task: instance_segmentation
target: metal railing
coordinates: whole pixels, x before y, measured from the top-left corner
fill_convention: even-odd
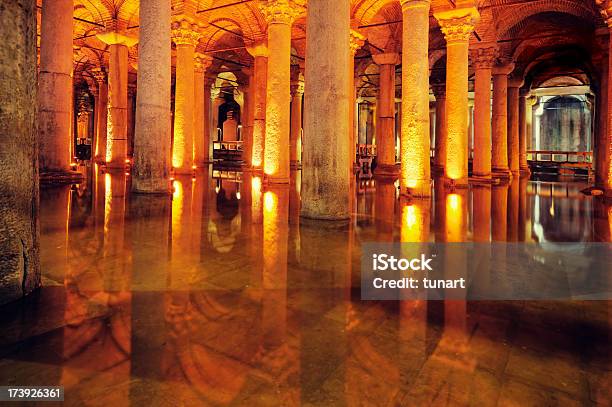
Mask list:
[[[568,164],[574,166],[590,167],[593,162],[593,152],[560,151],[548,150],[531,150],[527,152],[527,160],[536,163],[561,164]]]
[[[377,152],[376,145],[366,144],[358,144],[357,147],[357,153],[359,157],[373,157],[377,155]]]
[[[228,151],[233,151],[242,152],[243,150],[243,142],[241,141],[215,141],[213,144],[213,149],[215,150]]]

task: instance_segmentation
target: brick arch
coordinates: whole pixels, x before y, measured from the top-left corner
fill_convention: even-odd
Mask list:
[[[228,36],[234,37],[234,41],[236,42],[236,46],[244,45],[246,39],[241,39],[240,35],[244,35],[238,22],[232,19],[225,17],[211,20],[210,23],[223,28],[216,27],[210,24],[207,25],[200,42],[201,46],[204,50],[204,52],[214,49],[217,42]],[[233,31],[239,35],[234,35],[225,30]]]
[[[250,3],[246,3],[242,5],[237,5],[230,8],[214,10],[207,16],[209,21],[211,22],[223,20],[231,20],[238,27],[245,37],[245,42],[253,41],[265,37],[267,23],[266,22],[264,16],[257,6]]]

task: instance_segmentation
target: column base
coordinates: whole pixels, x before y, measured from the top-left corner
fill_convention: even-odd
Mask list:
[[[512,172],[507,168],[493,168],[492,173],[493,178],[503,180],[511,180],[512,178]]]
[[[290,164],[290,169],[297,170],[302,168],[302,165],[300,161],[291,161]]]
[[[397,165],[391,164],[379,164],[374,171],[374,178],[395,178],[399,177],[400,169]]]
[[[531,175],[531,171],[529,167],[523,167],[519,169],[520,177],[530,177]]]
[[[273,186],[277,185],[278,186],[289,185],[290,183],[290,178],[271,177],[265,173],[263,181],[264,186]]]
[[[473,174],[469,179],[469,183],[471,184],[480,185],[480,184],[484,185],[488,185],[492,184],[497,183],[500,181],[495,179],[494,179],[491,174],[491,173],[487,174]]]
[[[41,170],[39,178],[41,184],[69,184],[82,181],[84,177],[82,173],[74,171],[64,170]]]
[[[461,179],[452,179],[444,177],[443,179],[444,181],[444,185],[447,190],[462,189],[468,188],[469,184],[468,180],[467,178]]]
[[[431,189],[432,180],[431,179],[427,180],[416,180],[419,185],[418,187],[400,187],[400,195],[406,198],[419,198],[417,199],[427,198],[431,197],[432,193],[431,194]]]

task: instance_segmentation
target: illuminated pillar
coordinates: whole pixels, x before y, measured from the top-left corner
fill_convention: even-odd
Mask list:
[[[439,23],[446,39],[447,45],[446,109],[447,137],[445,176],[453,185],[467,185],[468,179],[468,92],[469,40],[479,16],[477,8],[462,8],[434,14]]]
[[[356,116],[355,112],[357,103],[356,98],[355,75],[355,62],[354,58],[357,50],[363,46],[365,42],[365,38],[361,33],[354,29],[351,29],[349,36],[350,50],[351,56],[349,60],[349,66],[348,70],[349,78],[349,91],[350,95],[349,116],[349,123],[350,129],[349,131],[351,143],[351,164],[353,167],[357,166],[356,158],[357,152],[357,133]]]
[[[107,125],[108,109],[108,86],[106,82],[106,74],[104,70],[100,68],[93,69],[93,74],[98,86],[98,102],[95,107],[96,109],[96,141],[95,145],[94,158],[96,162],[104,161],[106,156]]]
[[[304,81],[298,77],[296,80],[291,82],[291,95],[292,99],[291,104],[291,125],[290,148],[290,160],[291,168],[299,168],[301,165],[301,156],[302,142],[301,138],[302,130],[302,106],[304,90]]]
[[[612,39],[608,42],[608,60],[603,68],[600,92],[605,94],[599,96],[604,105],[602,114],[606,116],[602,126],[599,126],[600,132],[597,145],[598,157],[596,176],[596,182],[604,188],[606,197],[612,197],[612,93],[612,56]],[[600,8],[609,30],[612,29],[612,0],[597,0],[596,2]]]
[[[212,57],[198,53],[195,57],[195,84],[194,91],[195,91],[194,100],[194,165],[201,168],[209,162],[209,139],[208,135],[209,133],[206,129],[209,123],[206,106],[206,97],[210,102],[210,87],[207,93],[206,90],[205,72],[212,62]]]
[[[185,20],[173,22],[172,29],[172,40],[176,45],[176,74],[175,97],[174,128],[174,137],[172,153],[172,165],[176,174],[190,174],[192,170],[194,128],[195,66],[195,49],[198,43],[200,36],[197,25]]]
[[[327,0],[311,0],[308,5],[307,40],[307,55],[305,71],[305,77],[309,78],[305,83],[304,120],[304,148],[302,176],[302,216],[308,218],[341,220],[350,218],[350,169],[349,110],[349,80],[348,69],[350,62],[349,36],[350,24],[349,14],[350,0],[339,0],[331,2]]]
[[[435,108],[435,145],[434,166],[436,174],[443,174],[446,161],[446,145],[447,141],[446,114],[446,84],[440,84],[438,85],[433,85],[432,87],[436,101]]]
[[[73,107],[72,99],[73,39],[73,19],[74,7],[73,0],[44,1],[42,7],[40,50],[40,64],[38,98],[39,160],[39,166],[42,171],[69,171],[71,160],[70,153],[71,137],[71,114]]]
[[[263,165],[264,153],[264,144],[266,128],[266,100],[267,80],[268,48],[264,43],[259,43],[252,46],[248,46],[246,49],[254,57],[253,68],[252,88],[253,94],[253,114],[252,145],[252,153],[250,157],[247,156],[248,163],[251,168],[255,170],[261,170]]]
[[[134,151],[135,123],[135,100],[137,96],[137,90],[136,85],[129,85],[128,88],[127,120],[127,158],[132,159],[134,155]]]
[[[291,28],[293,21],[299,15],[299,10],[293,0],[269,0],[261,6],[268,22],[268,62],[271,69],[267,69],[266,118],[266,127],[264,145],[264,172],[267,182],[273,184],[288,184],[290,179],[289,147],[290,133],[290,84]]]
[[[127,156],[128,95],[128,48],[136,44],[137,40],[118,32],[104,32],[96,37],[109,46],[108,96],[109,94],[108,107],[108,114],[106,154],[105,159],[108,168],[123,168],[126,162]]]
[[[396,163],[395,134],[395,66],[400,63],[400,58],[398,54],[392,53],[385,53],[373,55],[373,60],[379,67],[379,90],[376,110],[377,112],[376,135],[377,153],[377,166],[375,172],[375,176],[394,177],[397,175]]]
[[[513,79],[508,82],[508,122],[507,126],[508,130],[508,157],[509,167],[514,176],[518,176],[520,167],[520,150],[519,141],[520,137],[519,122],[519,104],[520,88],[523,84],[522,80]]]
[[[528,117],[531,113],[531,105],[527,103],[527,99],[528,95],[525,91],[520,94],[519,105],[519,167],[521,176],[530,176],[530,171],[527,160],[527,146],[529,134],[528,131]]]
[[[493,104],[492,127],[493,132],[492,139],[492,170],[494,178],[502,178],[507,179],[511,177],[511,173],[508,164],[508,138],[507,117],[508,111],[507,107],[508,103],[508,74],[514,70],[514,64],[508,64],[500,66],[493,67]]]
[[[253,70],[249,68],[243,68],[242,71],[247,77],[247,83],[243,84],[241,87],[244,97],[244,108],[241,113],[243,152],[243,163],[242,165],[245,170],[250,170],[250,158],[252,157],[253,145],[253,125],[254,95],[254,89]]]
[[[402,113],[400,150],[401,168],[400,188],[402,194],[417,196],[431,196],[430,143],[429,97],[429,66],[428,57],[429,35],[429,20],[430,0],[400,0],[403,15],[402,54]]]
[[[171,50],[169,46],[170,40],[170,0],[156,0],[142,3],[140,7],[140,27],[141,39],[139,47],[139,71],[137,80],[136,113],[134,144],[134,164],[132,170],[132,191],[158,193],[170,193],[171,117],[170,99],[171,95]]]
[[[491,153],[492,143],[491,138],[492,134],[491,129],[491,91],[492,69],[496,54],[496,49],[492,47],[478,48],[473,51],[472,56],[475,68],[475,79],[474,120],[474,147],[473,170],[473,176],[477,178],[486,179],[491,179]]]

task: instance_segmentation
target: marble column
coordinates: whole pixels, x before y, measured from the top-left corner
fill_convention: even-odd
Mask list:
[[[396,166],[395,131],[395,66],[400,63],[400,56],[394,52],[372,55],[374,61],[379,67],[379,88],[377,104],[376,142],[377,146],[377,166],[375,172],[375,176],[380,177],[387,177],[394,178],[398,173]]]
[[[104,161],[106,156],[107,125],[108,109],[108,86],[106,82],[106,72],[100,68],[93,69],[93,74],[98,86],[98,103],[96,103],[96,141],[94,154],[94,158],[96,162]]]
[[[290,167],[296,169],[301,167],[302,143],[302,109],[304,89],[304,81],[299,77],[291,83],[291,123],[290,146]]]
[[[349,132],[351,143],[351,164],[354,168],[358,165],[356,156],[357,154],[357,142],[358,144],[357,136],[356,113],[355,113],[357,105],[356,96],[357,91],[355,83],[355,60],[354,58],[357,51],[359,49],[365,44],[365,37],[358,31],[354,29],[350,29],[349,39],[351,56],[350,56],[348,72],[349,76],[349,91],[350,95],[349,118],[349,123],[350,127]]]
[[[246,49],[254,57],[252,83],[251,87],[253,94],[253,109],[252,148],[250,157],[247,155],[247,166],[257,171],[263,169],[264,151],[264,144],[266,128],[266,103],[267,81],[268,49],[266,43],[260,42],[247,47]]]
[[[171,40],[170,27],[170,0],[155,0],[142,3],[139,10],[141,40],[139,47],[139,71],[137,81],[136,112],[134,144],[134,161],[132,169],[132,190],[136,192],[151,193],[170,193],[171,122],[171,49],[169,45]]]
[[[134,151],[133,150],[134,146],[135,118],[135,102],[137,90],[135,85],[130,84],[128,87],[128,93],[127,116],[128,119],[127,124],[127,159],[130,160],[133,158]]]
[[[172,166],[176,174],[190,174],[193,170],[194,113],[195,81],[195,49],[199,41],[200,35],[197,25],[185,19],[173,22],[172,27],[172,40],[176,45],[176,71],[175,100],[174,131],[174,136],[172,154]]]
[[[39,88],[38,95],[39,158],[39,166],[42,171],[62,171],[67,173],[70,169],[71,121],[73,106],[72,98],[73,42],[73,19],[74,7],[73,0],[43,1],[41,23]]]
[[[305,83],[304,120],[304,150],[302,176],[302,217],[317,219],[341,220],[350,218],[350,169],[349,110],[350,99],[349,92],[349,76],[350,54],[349,39],[350,21],[349,16],[350,0],[310,0],[308,4],[307,39],[305,77],[309,79]],[[330,88],[330,83],[336,85]]]
[[[530,171],[527,160],[527,145],[528,141],[527,122],[527,117],[531,112],[531,105],[527,103],[527,99],[528,95],[526,91],[520,93],[519,106],[519,167],[521,176],[530,176]]]
[[[429,64],[428,60],[430,0],[400,0],[403,15],[402,54],[402,98],[400,155],[401,163],[400,189],[402,194],[416,196],[431,196],[430,142],[429,99]]]
[[[435,144],[434,169],[437,174],[443,174],[446,161],[446,145],[447,141],[446,114],[446,84],[437,84],[432,86],[432,89],[436,100],[435,105]]]
[[[206,93],[208,93],[208,99],[210,102],[210,89],[205,93],[206,82],[205,79],[205,71],[212,64],[212,59],[210,56],[198,53],[195,57],[195,63],[194,70],[195,74],[194,85],[194,141],[193,139],[194,160],[193,165],[200,168],[206,165],[210,162],[209,153],[209,141],[208,132],[205,130],[209,123],[206,106]]]
[[[612,0],[596,0],[596,4],[600,9],[602,15],[608,27],[608,48],[607,52],[602,52],[603,54],[607,53],[607,62],[605,56],[602,58],[601,81],[599,100],[603,118],[598,127],[599,133],[596,139],[596,183],[605,189],[605,193],[606,197],[612,198],[612,90],[612,33]]]
[[[496,54],[496,48],[488,46],[475,49],[472,53],[472,57],[475,68],[474,131],[474,147],[473,170],[473,177],[486,180],[491,178],[491,153],[492,143],[491,139],[492,135],[491,116],[491,92],[492,70]]]
[[[468,93],[469,39],[474,29],[475,24],[480,16],[476,8],[460,8],[435,14],[447,43],[446,112],[447,132],[445,177],[452,186],[468,186]]]
[[[0,116],[0,126],[2,133],[0,140],[0,176],[2,180],[0,191],[0,257],[0,304],[18,300],[40,286],[41,276],[39,254],[39,199],[36,102],[37,98],[36,82],[37,78],[36,0],[2,2],[2,15],[0,51],[0,104],[2,112]],[[53,89],[54,84],[60,85],[71,82],[69,72],[65,78],[54,78],[52,71],[47,71],[47,90]],[[67,8],[58,3],[57,11],[61,14]],[[58,128],[52,127],[53,132],[41,133],[47,136],[53,135]],[[49,110],[47,119],[51,119],[55,111]],[[67,169],[61,161],[50,161],[61,164],[61,169]],[[70,36],[73,22],[68,22]],[[52,10],[55,3],[48,2]],[[38,106],[55,106],[51,103]],[[54,153],[49,158],[59,158]],[[42,103],[50,100],[38,99]],[[51,37],[50,42],[59,40]]]
[[[266,128],[264,144],[264,172],[266,181],[270,184],[288,184],[290,180],[290,162],[289,158],[290,132],[290,85],[291,27],[300,10],[292,0],[269,0],[261,6],[268,24],[268,62],[272,69],[267,69],[266,114]]]
[[[520,137],[519,120],[519,104],[520,88],[523,84],[522,80],[513,79],[508,82],[508,121],[507,125],[508,131],[508,157],[509,167],[514,176],[518,176],[520,167],[520,150],[519,141]]]
[[[495,178],[509,179],[511,176],[508,163],[508,140],[507,117],[508,111],[507,107],[508,103],[508,74],[514,70],[514,64],[505,64],[507,65],[495,66],[493,69],[493,93],[492,138],[492,171]]]
[[[241,135],[243,143],[243,163],[242,165],[245,170],[250,170],[250,157],[252,157],[253,145],[253,139],[252,135],[253,127],[253,119],[254,99],[253,95],[254,91],[253,70],[249,68],[243,68],[241,72],[247,76],[247,83],[243,84],[241,87],[244,99],[244,107],[241,113],[242,132]]]

